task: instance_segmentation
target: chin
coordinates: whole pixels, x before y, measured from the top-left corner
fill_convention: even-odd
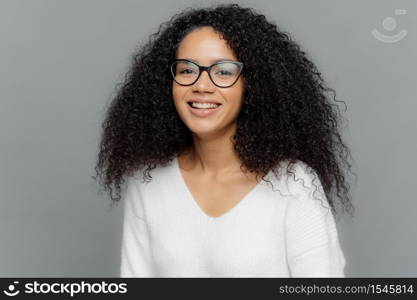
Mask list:
[[[194,123],[192,124],[187,124],[187,126],[194,135],[201,136],[205,136],[214,134],[219,131],[219,128],[216,126],[211,125],[207,124],[207,126],[202,125],[204,124],[198,125]]]

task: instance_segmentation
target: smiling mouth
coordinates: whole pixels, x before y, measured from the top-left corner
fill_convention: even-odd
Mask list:
[[[221,106],[223,104],[217,103],[203,104],[196,102],[195,101],[193,106],[193,101],[188,101],[187,103],[191,108],[196,109],[215,109]]]

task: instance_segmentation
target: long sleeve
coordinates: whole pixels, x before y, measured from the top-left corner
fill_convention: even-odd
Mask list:
[[[308,173],[302,168],[298,168],[297,177],[299,177],[304,181],[297,184],[298,195],[288,201],[285,223],[286,230],[287,258],[291,277],[345,277],[344,273],[344,269],[346,261],[339,243],[337,230],[334,218],[320,182],[315,171],[313,175]]]
[[[143,213],[143,206],[141,201],[140,194],[134,180],[129,179],[127,186],[125,197],[122,244],[121,251],[120,277],[153,277],[153,272],[151,262],[151,255],[149,239],[149,234],[145,218],[138,216],[139,213]],[[137,209],[139,206],[140,210]]]

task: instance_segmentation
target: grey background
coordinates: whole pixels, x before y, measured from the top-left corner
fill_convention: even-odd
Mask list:
[[[203,1],[92,1],[30,1],[0,0],[0,277],[118,276],[122,221],[122,205],[111,209],[107,197],[97,195],[97,187],[90,178],[95,163],[104,108],[127,69],[130,57],[136,46],[147,41],[149,34],[154,33],[160,24],[187,6],[203,6]],[[329,0],[277,1],[235,1],[262,12],[300,43],[320,69],[329,85],[337,91],[337,98],[346,102],[348,107],[343,135],[355,159],[354,169],[359,181],[351,187],[356,210],[353,220],[345,216],[338,224],[341,242],[347,260],[346,275],[352,277],[417,276],[416,211],[416,150],[415,115],[417,108],[417,62],[417,1],[333,1]],[[405,28],[409,34],[401,41],[391,44],[380,42],[370,34],[374,28],[385,34],[394,34]],[[392,16],[398,21],[398,27],[390,33],[382,29],[382,19]],[[395,8],[407,9],[406,16],[394,16]]]

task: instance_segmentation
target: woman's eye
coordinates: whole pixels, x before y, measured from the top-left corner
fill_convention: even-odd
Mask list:
[[[229,71],[225,70],[220,70],[217,74],[224,76],[229,76],[233,74]]]
[[[190,74],[194,72],[193,70],[189,69],[183,69],[182,71],[181,69],[179,73],[182,74]]]

